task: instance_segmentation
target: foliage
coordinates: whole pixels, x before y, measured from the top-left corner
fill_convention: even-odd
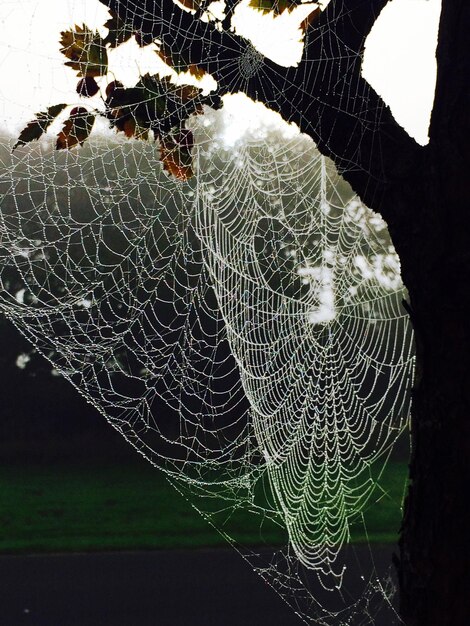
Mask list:
[[[58,149],[68,149],[76,145],[81,145],[89,136],[95,120],[95,116],[87,111],[87,109],[83,107],[77,107],[71,110],[70,116],[66,121],[59,135],[58,135],[56,147]]]
[[[249,6],[265,14],[272,12],[275,16],[280,15],[286,11],[290,13],[292,11],[298,6],[302,4],[301,0],[250,0]]]
[[[127,27],[127,26],[116,13],[110,11],[111,17],[104,25],[108,30],[108,34],[103,41],[104,45],[109,45],[112,49],[127,41],[132,37],[133,31]]]
[[[153,39],[139,31],[131,31],[117,14],[111,11],[111,17],[105,24],[109,33],[104,39],[85,25],[61,32],[61,51],[67,59],[65,65],[72,68],[80,78],[76,90],[80,97],[88,99],[99,94],[103,107],[98,109],[89,105],[73,107],[56,140],[56,150],[68,150],[76,146],[81,146],[90,136],[96,117],[104,117],[113,129],[129,138],[147,141],[154,139],[159,142],[161,159],[164,169],[173,177],[186,182],[193,174],[192,155],[193,140],[191,132],[184,127],[190,115],[202,113],[204,104],[220,105],[220,98],[203,96],[200,88],[189,85],[177,86],[164,76],[146,74],[132,87],[126,87],[117,80],[112,80],[106,85],[104,96],[96,79],[108,79],[108,49],[114,49],[134,36],[140,47],[153,43]],[[38,139],[45,133],[52,122],[68,105],[64,103],[50,107],[30,122],[21,133],[13,149]],[[182,54],[171,53],[162,46],[157,52],[167,65],[179,73],[187,72],[193,77],[200,79],[205,73],[202,69],[186,60]]]
[[[69,61],[64,64],[76,71],[78,76],[83,77],[97,77],[107,74],[108,64],[107,50],[99,33],[93,31],[84,25],[81,27],[76,25],[74,30],[63,31],[61,34],[61,51]]]
[[[20,134],[18,139],[13,148],[13,150],[22,145],[24,145],[32,141],[37,140],[45,133],[52,122],[62,111],[67,105],[64,103],[49,107],[45,112],[37,113],[37,118],[28,123],[28,124]]]
[[[159,142],[161,160],[164,168],[171,177],[185,181],[193,176],[192,152],[193,139],[186,127],[188,117],[203,112],[203,104],[220,107],[220,98],[216,96],[203,96],[200,88],[191,85],[177,86],[164,76],[145,74],[133,87],[126,87],[113,76],[109,76],[108,53],[133,37],[141,47],[156,43],[150,34],[130,28],[115,11],[110,10],[110,17],[104,24],[109,33],[104,37],[84,24],[61,32],[60,50],[66,59],[65,65],[75,71],[80,79],[75,89],[80,97],[87,100],[98,96],[101,100],[101,107],[92,107],[90,103],[72,109],[57,137],[56,150],[68,150],[81,145],[88,139],[97,116],[104,117],[115,131],[133,139]],[[186,72],[192,78],[201,79],[205,73],[204,69],[189,60],[184,51],[171,49],[167,42],[158,42],[157,54],[165,64],[180,76]],[[52,121],[60,114],[67,105],[61,104],[51,107],[31,121],[21,133],[13,149],[40,138],[47,130]],[[291,11],[301,4],[301,0],[251,0],[250,6],[264,13],[272,13],[276,16]],[[319,17],[320,9],[318,3],[313,3],[311,12],[300,25],[303,30]],[[199,14],[205,5],[197,0],[185,0],[181,3],[186,8]],[[100,85],[96,79],[105,83]]]

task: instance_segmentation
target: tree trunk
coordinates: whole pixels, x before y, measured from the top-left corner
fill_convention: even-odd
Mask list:
[[[400,541],[400,557],[397,561],[400,591],[400,614],[407,626],[468,626],[470,622],[470,541],[467,534],[470,523],[470,508],[466,500],[470,482],[470,206],[468,190],[470,111],[468,36],[470,24],[470,7],[467,0],[443,0],[437,53],[438,77],[426,161],[409,181],[417,190],[409,205],[413,217],[408,230],[402,226],[392,235],[401,260],[403,277],[410,295],[411,315],[416,337],[417,367],[411,419],[412,448],[409,491],[406,501]]]
[[[413,233],[410,233],[410,246],[406,252],[402,250],[401,259],[404,278],[410,294],[411,316],[416,335],[417,367],[411,419],[412,443],[409,492],[406,501],[400,543],[400,560],[398,564],[400,591],[400,613],[407,626],[462,626],[470,624],[470,542],[467,535],[470,519],[466,498],[470,480],[470,338],[468,287],[470,283],[469,253],[470,249],[470,228],[463,224],[457,233],[437,229],[429,214],[427,229],[424,223],[418,241],[412,246]],[[429,194],[428,214],[435,212]],[[440,193],[435,201],[443,202],[444,193]]]
[[[405,507],[400,543],[401,560],[399,564],[400,613],[407,626],[467,626],[470,622],[470,544],[467,533],[470,522],[469,508],[466,500],[470,479],[470,339],[467,303],[446,295],[454,286],[443,268],[437,281],[432,269],[421,281],[421,287],[411,291],[412,313],[419,349],[418,366],[421,370],[413,397],[412,420],[412,456],[410,466],[410,485]],[[434,283],[429,290],[425,284],[430,282]]]
[[[332,0],[310,32],[303,59],[297,68],[282,69],[265,59],[260,73],[244,81],[246,94],[268,104],[311,136],[325,155],[330,156],[361,199],[385,218],[402,265],[403,280],[409,292],[411,317],[415,330],[417,353],[417,372],[411,420],[412,444],[409,491],[406,502],[397,563],[400,590],[400,612],[406,626],[470,626],[470,541],[465,534],[470,520],[465,494],[470,485],[470,198],[467,181],[470,164],[470,0],[443,0],[437,55],[438,76],[429,145],[424,149],[416,145],[396,123],[389,110],[361,76],[361,60],[366,37],[387,0]],[[240,81],[234,63],[245,54],[248,44],[184,14],[173,20],[176,5],[170,0],[100,0],[118,12],[132,26],[163,40],[169,48],[182,49],[191,41],[190,59],[215,75],[222,92],[239,90]]]

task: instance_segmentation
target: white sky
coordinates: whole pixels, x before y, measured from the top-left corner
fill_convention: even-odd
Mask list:
[[[109,18],[106,9],[98,0],[0,0],[0,130],[8,130],[16,133],[39,111],[58,102],[76,103],[78,99],[75,89],[77,78],[72,69],[64,67],[64,58],[59,51],[60,31],[69,28],[76,23],[98,28]],[[441,0],[392,0],[380,16],[368,40],[364,64],[364,75],[391,107],[397,120],[421,143],[426,142],[435,81],[435,48]],[[274,58],[277,52],[277,61],[287,63],[300,55],[299,32],[285,27],[290,18],[282,16],[274,19],[256,14],[246,7],[248,0],[244,0],[244,5],[237,10],[237,29],[248,35],[253,31],[258,46]],[[119,78],[130,85],[142,73],[158,69],[157,55],[150,49],[140,49],[132,40],[125,49],[110,56],[110,66]],[[237,109],[243,119],[244,114],[237,102]]]

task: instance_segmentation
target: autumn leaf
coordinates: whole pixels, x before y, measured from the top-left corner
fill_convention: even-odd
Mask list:
[[[56,148],[57,150],[64,149],[69,149],[77,145],[82,145],[89,136],[95,120],[95,116],[93,113],[89,113],[87,109],[83,107],[79,107],[72,109],[70,116],[66,121],[57,139]]]
[[[182,128],[191,115],[203,113],[203,105],[212,102],[211,98],[202,95],[202,89],[189,85],[174,85],[169,78],[156,75],[145,74],[139,80],[134,87],[127,88],[117,81],[113,81],[106,87],[105,114],[113,128],[129,137],[134,137],[140,139],[147,139],[151,129],[155,138],[167,137],[177,128]],[[181,165],[183,156],[177,158],[177,165]],[[169,149],[164,149],[165,154],[169,153]],[[166,144],[171,143],[167,139]],[[168,157],[169,164],[171,159]]]
[[[145,100],[164,97],[171,84],[167,77],[160,78],[158,75],[152,75],[147,73],[141,77],[134,87],[141,89]]]
[[[302,4],[301,0],[250,0],[249,6],[265,14],[272,12],[276,16],[281,15],[285,11],[289,12],[293,11],[296,7]]]
[[[113,125],[114,125],[117,130],[122,132],[129,138],[133,137],[137,139],[144,140],[148,140],[149,136],[149,128],[140,126],[137,121],[131,114],[127,116],[118,118]]]
[[[172,176],[182,181],[188,181],[194,174],[192,166],[192,157],[191,153],[192,141],[192,133],[190,138],[186,133],[181,139],[181,141],[177,141],[169,136],[160,140],[160,156],[164,169]],[[185,131],[187,134],[191,131]]]
[[[106,87],[105,92],[107,97],[110,98],[116,89],[124,89],[124,88],[123,84],[119,81],[111,81]]]
[[[193,11],[197,11],[200,7],[202,3],[197,0],[178,0],[184,7],[188,9]]]
[[[27,125],[21,132],[17,141],[13,147],[12,151],[16,149],[17,147],[38,139],[44,134],[52,122],[61,112],[67,105],[64,103],[49,107],[45,112],[38,113],[36,118],[27,124]]]
[[[123,132],[129,138],[134,137],[140,139],[147,139],[149,130],[158,117],[158,114],[164,110],[164,102],[157,102],[159,94],[151,93],[146,90],[141,81],[135,87],[129,88],[125,88],[120,82],[114,81],[107,86],[106,90],[107,98],[105,102],[107,109],[106,115],[110,121],[112,126],[119,132]]]
[[[194,86],[190,85],[183,85],[178,87],[174,88],[173,95],[180,99],[182,103],[186,103],[197,98],[201,94],[201,90]]]
[[[160,50],[155,50],[157,54],[166,65],[177,72],[189,72],[190,75],[200,80],[205,74],[205,70],[197,65],[195,64],[189,63],[181,53],[170,52],[167,48],[160,46]]]
[[[201,79],[205,74],[205,70],[198,66],[194,64],[190,64],[188,67],[188,70],[191,75],[198,79]]]
[[[129,40],[133,34],[133,30],[129,28],[125,22],[113,11],[109,10],[111,17],[104,25],[108,30],[108,34],[103,41],[103,45],[109,44],[111,48],[115,48],[121,44]]]
[[[166,84],[157,77],[145,74],[134,87],[126,88],[121,84],[113,81],[106,89],[107,98],[105,102],[107,110],[106,114],[113,127],[129,136],[144,137],[149,134],[144,131],[156,126],[165,115],[166,107],[166,100],[168,88]],[[133,123],[135,123],[135,133],[131,131]],[[131,119],[135,122],[126,123]]]
[[[93,77],[87,77],[83,78],[78,82],[76,90],[78,94],[84,97],[93,97],[99,91],[99,87],[96,81]]]
[[[249,5],[250,7],[263,13],[263,14],[267,14],[273,10],[275,2],[271,0],[250,0]]]
[[[319,7],[318,6],[312,10],[301,23],[300,25],[300,29],[305,33],[309,27],[310,26],[314,23],[317,22],[320,17],[321,13],[321,11]],[[313,8],[316,5],[312,5]]]
[[[61,34],[61,51],[69,60],[64,64],[75,70],[80,77],[94,77],[106,75],[108,67],[107,51],[103,40],[98,32],[94,32],[84,25],[81,27],[76,25],[74,30],[63,31]]]

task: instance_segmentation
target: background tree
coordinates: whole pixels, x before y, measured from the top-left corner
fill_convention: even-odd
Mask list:
[[[242,90],[250,97],[264,102],[313,138],[322,153],[330,157],[363,201],[385,218],[401,262],[403,279],[410,297],[409,310],[415,331],[417,354],[417,375],[411,421],[412,445],[409,488],[400,539],[400,554],[396,561],[399,578],[401,616],[407,625],[468,624],[470,614],[467,592],[470,587],[470,543],[466,537],[469,518],[465,495],[470,480],[470,326],[468,319],[470,264],[468,194],[466,180],[469,158],[470,105],[468,35],[470,24],[470,6],[463,0],[444,0],[442,10],[437,51],[438,77],[428,146],[418,146],[396,122],[389,109],[360,75],[365,40],[387,0],[333,0],[309,27],[302,60],[296,68],[282,68],[268,59],[255,56],[250,43],[224,30],[219,31],[177,8],[171,0],[148,0],[135,4],[102,0],[133,28],[161,41],[172,51],[185,51],[190,63],[209,71],[218,81],[219,93]],[[262,65],[262,72],[255,69],[241,80],[233,64],[245,57],[245,62]],[[305,72],[305,64],[313,63],[316,71]]]

